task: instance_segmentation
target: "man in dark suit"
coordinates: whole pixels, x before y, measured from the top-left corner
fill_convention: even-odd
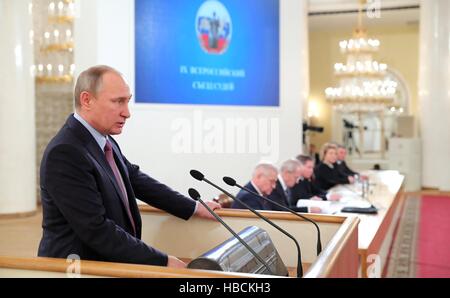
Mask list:
[[[314,159],[314,163],[317,164],[321,163],[320,162],[320,157],[318,151],[317,153],[316,145],[311,143],[309,147],[309,156]]]
[[[66,258],[70,255],[76,254],[82,259],[155,265],[175,267],[186,267],[182,261],[150,246],[141,241],[141,219],[136,201],[136,198],[186,220],[194,215],[206,218],[212,218],[203,206],[164,185],[140,171],[139,167],[129,162],[122,153],[117,143],[111,136],[120,134],[126,121],[130,116],[128,104],[131,97],[130,90],[122,75],[114,69],[106,66],[95,66],[81,73],[76,84],[74,97],[76,112],[68,118],[66,123],[48,145],[43,156],[40,172],[43,213],[43,234],[39,247],[38,256],[48,257]],[[220,206],[214,202],[209,202],[210,207],[216,209]]]
[[[329,194],[315,185],[312,180],[313,178],[314,165],[313,160],[310,156],[304,155],[300,155],[296,157],[300,164],[300,176],[297,183],[292,189],[291,205],[296,205],[299,199],[324,200],[329,200],[336,201],[340,199],[340,195],[336,194]]]
[[[341,145],[338,145],[337,154],[337,160],[335,164],[339,172],[346,176],[352,176],[359,175],[359,173],[352,170],[348,167],[345,160],[346,160],[347,151],[345,147]]]
[[[276,186],[277,178],[278,171],[276,167],[269,163],[260,163],[255,167],[251,181],[244,186],[257,193],[262,196],[266,197],[270,195]],[[245,203],[251,207],[257,210],[265,210],[265,205],[264,200],[253,194],[247,192],[243,190],[240,190],[236,197],[238,199]],[[248,209],[236,200],[232,204],[231,208],[238,209]]]
[[[292,187],[294,187],[297,181],[300,176],[300,162],[294,159],[291,159],[286,161],[282,164],[276,185],[276,187],[273,191],[268,197],[271,200],[283,206],[288,207],[294,210],[294,211],[307,213],[308,212],[317,213],[321,212],[320,208],[316,207],[296,207],[295,204],[291,206],[292,196]],[[264,202],[266,210],[281,211],[286,211],[286,210],[277,205],[270,202]]]

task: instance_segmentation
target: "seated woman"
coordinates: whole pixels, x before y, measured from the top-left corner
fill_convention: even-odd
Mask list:
[[[354,176],[348,176],[339,171],[335,164],[337,160],[337,146],[333,144],[327,143],[323,145],[322,154],[322,162],[316,166],[315,170],[314,170],[316,186],[322,189],[327,190],[336,185],[341,184],[348,184],[354,182]]]

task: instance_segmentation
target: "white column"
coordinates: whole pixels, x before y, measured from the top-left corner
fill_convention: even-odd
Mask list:
[[[428,187],[434,187],[443,190],[450,190],[450,66],[450,0],[422,0],[421,4],[420,27],[420,53],[419,86],[419,109],[421,136],[423,141],[423,186]]]
[[[280,1],[280,93],[281,105],[286,106],[286,109],[291,112],[291,117],[281,117],[281,134],[285,133],[290,136],[291,140],[287,140],[284,144],[280,142],[280,155],[285,158],[294,156],[298,154],[304,149],[302,145],[302,131],[303,111],[307,108],[307,104],[310,90],[309,73],[309,49],[308,26],[308,1]],[[282,127],[291,129],[291,133],[289,133]],[[292,144],[300,144],[294,147]]]
[[[29,35],[32,28],[32,16],[30,12],[30,6],[31,0],[0,0],[0,129],[0,214],[23,213],[34,211],[36,207],[35,140],[34,91],[34,82],[30,72],[30,67],[33,62],[33,51]]]

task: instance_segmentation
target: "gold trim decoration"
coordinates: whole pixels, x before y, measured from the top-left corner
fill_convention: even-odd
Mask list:
[[[72,42],[65,42],[67,43],[53,44],[49,45],[43,48],[43,51],[46,52],[50,52],[69,51],[73,51],[74,47],[74,43]]]
[[[65,24],[69,23],[69,24],[73,23],[74,19],[74,16],[53,16],[48,18],[49,22],[53,24]]]
[[[37,84],[50,83],[72,83],[73,81],[73,76],[69,75],[65,75],[61,76],[36,76],[36,78],[35,79]]]

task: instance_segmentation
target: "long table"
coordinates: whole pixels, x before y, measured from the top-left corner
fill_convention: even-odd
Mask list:
[[[404,191],[403,186],[404,180],[404,176],[395,171],[368,171],[361,173],[368,176],[370,185],[367,200],[379,209],[377,214],[338,213],[342,215],[352,215],[356,216],[360,219],[358,241],[358,249],[360,260],[360,277],[382,277],[386,265],[390,247],[394,234],[395,228],[398,223],[404,200]],[[355,185],[348,185],[346,186],[338,186],[331,189],[332,192],[339,192],[343,190],[351,189],[355,192],[359,192],[359,188]]]

